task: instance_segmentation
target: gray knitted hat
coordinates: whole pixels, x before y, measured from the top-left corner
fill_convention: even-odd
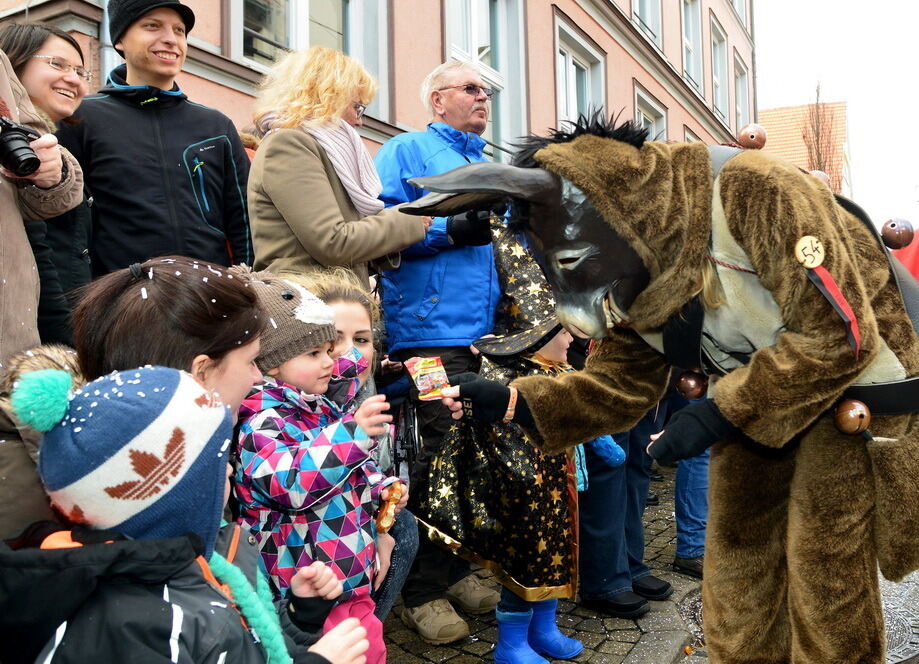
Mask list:
[[[264,373],[309,350],[328,342],[333,342],[337,337],[334,315],[334,310],[301,285],[280,278],[268,271],[252,272],[246,267],[235,267],[230,270],[235,274],[248,279],[249,287],[254,289],[260,305],[268,319],[268,323],[260,338],[260,354],[256,360],[257,367]]]

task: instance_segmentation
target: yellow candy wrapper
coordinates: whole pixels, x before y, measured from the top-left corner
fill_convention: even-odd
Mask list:
[[[416,358],[407,359],[404,363],[419,391],[419,399],[424,401],[441,399],[442,395],[442,390],[450,386],[449,382],[440,357]]]

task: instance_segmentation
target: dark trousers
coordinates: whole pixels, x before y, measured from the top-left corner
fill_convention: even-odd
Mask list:
[[[413,608],[433,600],[443,598],[447,588],[470,573],[469,563],[431,543],[423,527],[419,523],[419,544],[414,563],[402,591],[404,605],[408,608]],[[415,508],[412,502],[413,487],[417,488],[427,481],[430,462],[441,446],[442,438],[453,421],[450,411],[439,401],[419,401],[417,389],[412,385],[411,397],[415,406],[422,446],[410,471],[410,507]],[[401,362],[413,357],[440,357],[448,376],[465,372],[478,372],[479,360],[467,347],[433,347],[400,350],[395,354]]]
[[[632,430],[613,436],[626,452],[627,462],[621,466],[613,468],[596,455],[589,445],[585,446],[589,488],[580,494],[580,596],[586,599],[607,599],[618,593],[632,590],[633,582],[651,574],[644,562],[644,527],[642,519],[648,492],[651,460],[645,451],[651,434],[659,432],[663,427],[667,409],[664,405],[648,413]]]

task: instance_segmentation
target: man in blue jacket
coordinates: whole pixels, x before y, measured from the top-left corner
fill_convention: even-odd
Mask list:
[[[382,273],[383,305],[390,354],[402,360],[412,357],[440,357],[448,374],[478,370],[478,360],[470,349],[471,342],[492,331],[500,291],[494,264],[488,222],[473,214],[434,219],[424,239],[402,251],[401,267]],[[384,187],[381,197],[388,206],[413,201],[427,193],[407,183],[409,178],[437,175],[469,163],[484,161],[482,133],[486,130],[491,91],[474,68],[462,63],[450,62],[439,66],[422,82],[422,99],[433,120],[424,131],[399,134],[381,147],[375,160]],[[469,635],[468,626],[446,601],[445,596],[472,614],[493,611],[499,595],[482,585],[464,562],[433,545],[422,531],[418,555],[403,590],[403,621],[429,643],[449,643]],[[445,431],[452,425],[451,413],[439,401],[415,402],[423,444],[412,470],[412,484],[424,481],[432,452],[438,449]]]
[[[93,199],[94,221],[90,248],[94,277],[164,254],[179,254],[224,265],[240,263],[252,264],[253,256],[247,212],[246,191],[249,163],[233,122],[219,111],[190,102],[174,82],[186,59],[188,34],[196,20],[191,8],[176,0],[109,0],[111,42],[127,62],[111,71],[108,82],[97,94],[86,98],[74,116],[79,122],[60,125],[57,136],[79,161]]]

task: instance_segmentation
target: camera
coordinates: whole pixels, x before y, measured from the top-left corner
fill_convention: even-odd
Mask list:
[[[25,177],[35,172],[40,167],[40,160],[30,146],[30,142],[40,137],[39,133],[29,127],[15,123],[5,117],[0,117],[0,164],[19,177]]]

